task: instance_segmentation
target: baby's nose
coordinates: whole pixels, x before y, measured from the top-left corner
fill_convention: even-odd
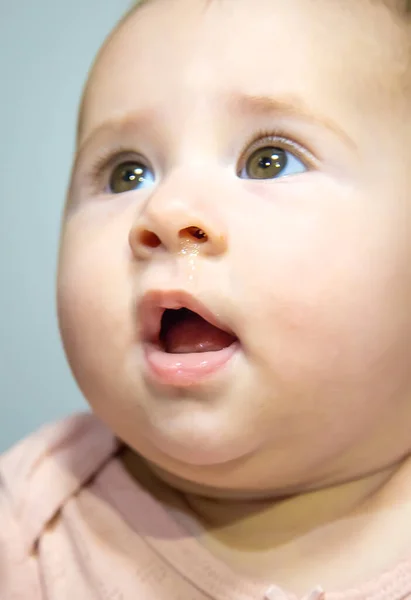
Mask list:
[[[195,244],[203,244],[208,242],[209,236],[204,230],[196,226],[190,226],[181,230],[178,235],[182,245],[189,245],[191,242]],[[153,231],[145,229],[140,232],[140,239],[136,241],[138,242],[147,248],[155,249],[164,244],[158,235]]]
[[[159,252],[178,253],[184,251],[188,252],[191,247],[200,253],[214,256],[224,254],[227,249],[227,234],[217,215],[213,215],[210,210],[202,214],[184,203],[170,201],[167,206],[149,207],[139,217],[130,230],[129,243],[135,257],[139,259],[147,259]]]
[[[165,225],[164,227],[146,226],[133,228],[130,232],[129,241],[132,251],[136,258],[143,259],[149,258],[156,252],[163,251],[176,253],[190,250],[190,246],[205,254],[212,255],[222,254],[226,251],[227,243],[226,236],[220,233],[216,233],[203,226],[191,225],[173,231],[170,226]]]

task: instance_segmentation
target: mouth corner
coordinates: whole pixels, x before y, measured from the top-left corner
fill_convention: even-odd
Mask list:
[[[166,309],[156,302],[155,299],[148,294],[142,297],[137,307],[138,318],[141,342],[145,344],[160,345],[160,336],[162,319]]]

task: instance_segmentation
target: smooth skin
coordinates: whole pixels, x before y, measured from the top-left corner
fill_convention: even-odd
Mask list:
[[[58,277],[58,310],[64,346],[75,377],[95,413],[130,447],[123,460],[138,479],[148,467],[150,484],[165,482],[180,491],[192,510],[178,513],[212,551],[249,576],[266,578],[302,595],[319,582],[330,590],[355,585],[387,569],[411,551],[411,374],[411,174],[407,23],[381,3],[353,0],[261,0],[257,2],[233,0],[153,0],[123,21],[103,47],[90,76],[83,101],[76,158],[63,224]],[[239,338],[240,348],[228,366],[216,375],[186,388],[155,384],[148,374],[136,305],[145,293],[155,290],[184,290],[202,301]],[[253,153],[267,147],[285,149],[292,169],[267,179],[253,179],[247,170]],[[141,181],[130,191],[113,192],[113,173],[120,164],[134,162],[143,168]],[[205,243],[185,233],[194,226],[208,234]]]

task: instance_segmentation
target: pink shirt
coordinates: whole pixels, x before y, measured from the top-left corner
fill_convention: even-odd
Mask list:
[[[167,506],[149,494],[131,478],[117,457],[121,444],[94,416],[84,414],[72,417],[42,430],[23,441],[0,458],[0,600],[269,600],[293,600],[297,598],[274,586],[270,587],[244,580],[215,558],[187,531],[176,522]],[[337,593],[313,591],[306,597],[315,600],[323,596],[328,600],[401,600],[411,596],[411,560],[359,588]]]

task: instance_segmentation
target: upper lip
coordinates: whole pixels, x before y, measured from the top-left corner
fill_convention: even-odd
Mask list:
[[[138,313],[141,330],[141,339],[146,342],[158,342],[161,330],[161,321],[165,310],[170,309],[176,310],[185,308],[197,314],[214,326],[232,335],[236,335],[229,328],[220,321],[218,317],[211,312],[202,302],[190,294],[182,290],[167,291],[161,290],[147,292],[142,298],[138,305]]]

